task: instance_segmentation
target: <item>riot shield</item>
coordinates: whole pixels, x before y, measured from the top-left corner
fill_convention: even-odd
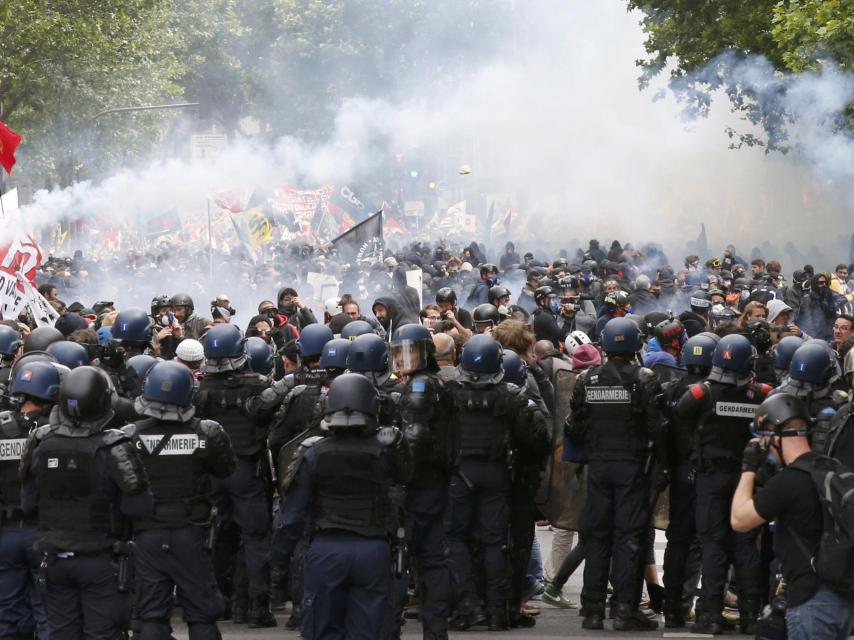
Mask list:
[[[668,382],[681,379],[687,372],[685,369],[665,364],[660,363],[652,366],[651,368],[657,375],[661,384],[664,384]]]
[[[555,408],[552,425],[553,452],[547,464],[542,482],[537,494],[536,503],[542,513],[555,527],[578,531],[586,492],[586,474],[580,473],[579,464],[562,461],[563,447],[563,425],[570,412],[570,401],[578,373],[558,367],[554,372]]]

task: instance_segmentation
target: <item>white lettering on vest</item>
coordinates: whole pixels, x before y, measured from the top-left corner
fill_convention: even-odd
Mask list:
[[[630,394],[628,389],[618,386],[611,386],[609,387],[588,387],[586,390],[586,401],[589,403],[614,403],[625,404],[630,402]]]
[[[755,418],[755,410],[758,405],[742,403],[717,401],[715,408],[715,414],[722,417],[729,417],[751,419]]]
[[[160,450],[159,455],[191,455],[196,449],[203,448],[203,440],[201,443],[197,435],[193,434],[176,434],[171,436],[166,444]],[[163,438],[164,434],[156,435],[140,434],[139,437],[149,453],[153,452]]]
[[[26,440],[24,437],[20,439],[16,439],[0,440],[0,461],[15,460],[20,460]]]

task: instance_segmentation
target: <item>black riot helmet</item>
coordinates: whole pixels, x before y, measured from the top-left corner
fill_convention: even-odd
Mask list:
[[[71,369],[81,366],[89,365],[91,361],[88,351],[84,345],[66,340],[55,342],[48,346],[47,351],[52,356],[61,364]]]
[[[187,308],[187,318],[194,313],[194,302],[189,294],[181,293],[177,293],[170,298],[168,303],[172,308],[182,306]]]
[[[490,288],[488,292],[488,302],[496,307],[503,303],[500,301],[505,297],[509,299],[511,294],[508,288],[498,285],[497,285]]]
[[[0,356],[5,356],[10,357],[16,355],[22,343],[21,336],[19,332],[5,324],[0,323]]]
[[[339,429],[355,428],[359,429],[376,426],[377,415],[379,411],[379,400],[378,393],[373,384],[364,376],[354,373],[345,373],[335,378],[330,385],[325,399],[324,410],[325,422],[332,431]]]
[[[794,419],[799,419],[806,423],[802,431],[796,431],[792,434],[807,437],[807,429],[811,422],[811,417],[806,407],[798,397],[787,393],[775,393],[767,398],[757,407],[753,424],[755,433],[764,436],[779,435],[786,430],[785,426]]]
[[[34,351],[46,351],[48,346],[52,343],[65,340],[65,336],[58,330],[53,327],[45,327],[34,328],[25,339],[23,352],[26,353]]]
[[[670,316],[666,313],[659,311],[653,311],[644,315],[641,324],[641,330],[644,336],[653,337],[655,332],[654,331],[656,326],[663,321],[667,320]]]
[[[513,350],[505,349],[503,353],[502,367],[503,371],[503,381],[511,383],[521,387],[525,387],[527,382],[527,365],[523,359]]]
[[[128,359],[126,364],[135,371],[139,380],[144,381],[146,376],[149,371],[160,359],[147,354],[138,354]]]
[[[60,413],[64,419],[74,425],[92,431],[100,430],[104,426],[114,417],[114,411],[112,406],[115,393],[113,386],[106,372],[98,368],[90,366],[83,366],[75,369],[66,375],[61,385],[57,402]]]
[[[171,302],[169,296],[165,294],[161,294],[154,297],[151,302],[150,306],[151,316],[156,318],[160,314],[160,309],[164,307],[171,306]]]
[[[472,313],[472,317],[475,333],[482,333],[488,328],[496,327],[500,320],[500,313],[495,305],[488,303],[484,303],[476,307]]]
[[[540,302],[546,301],[553,296],[557,297],[557,291],[551,286],[542,284],[541,280],[541,286],[536,289],[534,293],[534,299],[538,306],[543,306]]]
[[[447,303],[452,305],[456,305],[457,301],[457,296],[455,291],[450,287],[443,287],[438,290],[435,297],[436,304]]]

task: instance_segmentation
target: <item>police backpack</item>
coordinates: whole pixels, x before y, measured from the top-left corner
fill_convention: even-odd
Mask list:
[[[810,474],[818,494],[822,509],[823,521],[823,531],[819,548],[816,556],[810,558],[813,569],[821,582],[842,596],[854,600],[854,472],[834,458],[820,455],[815,457],[813,463],[802,460],[795,461],[791,466]],[[796,543],[803,553],[810,555],[806,547],[796,532],[792,532]]]

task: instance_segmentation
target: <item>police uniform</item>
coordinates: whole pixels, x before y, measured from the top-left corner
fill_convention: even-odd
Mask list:
[[[31,430],[46,423],[46,418],[40,413],[21,414],[16,411],[3,411],[0,415],[0,568],[0,638],[15,637],[32,637],[35,630],[39,639],[47,639],[47,620],[40,592],[36,580],[39,560],[33,548],[37,535],[35,517],[25,515],[20,507],[21,487],[19,476],[20,462],[26,440]]]
[[[735,566],[740,608],[745,626],[756,617],[762,592],[760,560],[756,545],[757,531],[737,534],[730,527],[730,504],[741,474],[740,468],[743,451],[751,437],[750,426],[756,409],[772,389],[766,384],[737,385],[708,380],[691,386],[678,401],[674,414],[680,419],[697,423],[694,450],[696,473],[696,527],[702,547],[702,612],[698,619],[700,625],[719,623],[730,562]]]
[[[331,436],[309,438],[298,448],[282,482],[282,535],[278,538],[280,554],[289,557],[308,525],[312,533],[306,564],[301,634],[306,640],[333,637],[373,640],[384,637],[391,608],[389,600],[391,569],[389,540],[392,517],[388,496],[390,485],[407,481],[412,470],[408,444],[396,429],[389,427],[377,431],[369,422],[337,427],[335,413],[330,413]],[[370,386],[368,381],[356,374],[347,374],[336,380],[354,377]],[[352,420],[352,412],[343,417],[345,424]],[[329,394],[336,392],[334,382]]]
[[[46,606],[50,637],[54,640],[82,637],[111,640],[126,626],[129,616],[127,593],[120,592],[113,556],[125,528],[125,518],[145,517],[151,509],[151,498],[144,468],[134,447],[122,431],[110,430],[92,432],[65,422],[55,408],[49,426],[37,428],[28,441],[22,462],[22,506],[26,514],[38,513],[38,528],[42,531],[36,548],[43,556]]]
[[[666,453],[662,449],[661,419],[657,403],[661,388],[657,378],[651,370],[640,367],[626,359],[614,357],[606,364],[590,368],[579,376],[571,400],[572,412],[567,421],[567,435],[573,442],[583,442],[589,461],[587,495],[582,521],[585,543],[587,547],[582,603],[587,613],[598,615],[600,629],[613,550],[613,583],[619,611],[631,617],[637,609],[640,597],[639,579],[643,562],[644,541],[649,523],[649,482],[647,464],[651,440],[658,444],[659,457],[666,467]]]
[[[410,542],[409,551],[415,563],[418,578],[423,588],[423,599],[420,613],[425,640],[443,640],[447,638],[451,581],[446,555],[447,544],[443,520],[448,498],[448,486],[455,455],[455,443],[450,426],[453,420],[452,402],[441,380],[433,370],[421,370],[409,377],[401,391],[399,410],[402,429],[412,449],[414,468],[412,479],[407,485],[407,512],[409,519]]]
[[[139,637],[145,640],[169,639],[172,631],[170,623],[173,585],[176,589],[190,638],[216,640],[221,637],[215,623],[225,610],[222,596],[218,589],[210,557],[206,551],[211,514],[210,501],[210,477],[227,478],[234,470],[235,464],[230,442],[223,428],[216,422],[189,417],[193,413],[140,398],[140,412],[150,417],[128,426],[123,430],[133,442],[147,470],[154,499],[152,515],[134,522],[136,553],[136,617],[140,620]]]
[[[225,528],[234,525],[238,528],[246,570],[250,603],[250,625],[254,626],[253,617],[262,616],[266,622],[265,626],[274,621],[269,611],[270,575],[269,553],[272,510],[271,462],[266,444],[267,428],[250,403],[268,387],[267,378],[239,367],[235,370],[209,373],[201,380],[196,398],[196,417],[217,421],[229,436],[236,459],[236,469],[228,478],[212,480],[214,501],[219,511],[220,524]],[[224,536],[214,552],[214,564],[223,594],[231,596],[233,590],[226,577],[231,573],[237,548],[223,548],[227,540]]]

